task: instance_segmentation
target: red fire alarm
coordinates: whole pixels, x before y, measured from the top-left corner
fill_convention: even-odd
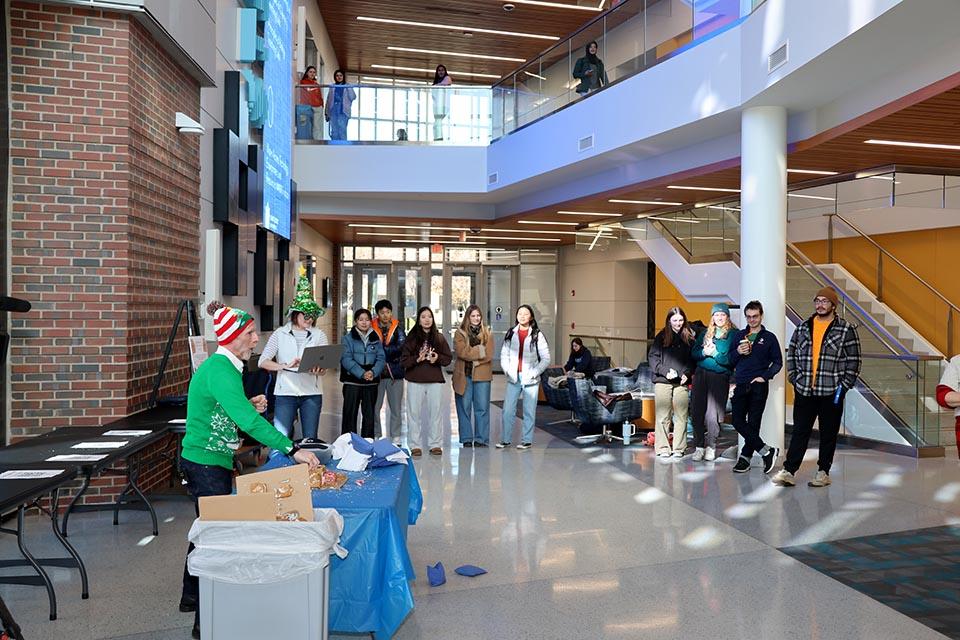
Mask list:
[[[571,322],[571,329],[575,329],[576,327],[576,326],[575,322]]]
[[[571,292],[571,297],[575,297],[576,294],[575,289],[572,289]]]
[[[443,245],[439,243],[435,243],[431,245],[431,253],[434,254],[442,254],[443,250]]]

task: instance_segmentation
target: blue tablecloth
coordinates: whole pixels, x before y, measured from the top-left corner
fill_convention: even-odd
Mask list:
[[[374,633],[376,639],[391,638],[415,605],[409,582],[416,578],[406,545],[407,526],[415,523],[422,509],[423,498],[412,460],[406,465],[393,465],[360,472],[346,472],[348,482],[340,490],[313,490],[313,504],[314,508],[335,508],[342,516],[345,524],[340,544],[350,552],[345,560],[331,556],[331,574],[329,594],[330,631],[349,633]],[[260,470],[267,470],[292,464],[289,458],[275,454]],[[327,467],[335,470],[335,463]],[[355,482],[362,479],[362,487]]]

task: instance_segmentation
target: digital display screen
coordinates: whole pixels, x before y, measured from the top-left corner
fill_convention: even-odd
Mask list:
[[[264,64],[264,89],[266,96],[267,112],[263,129],[264,162],[263,219],[261,226],[285,238],[290,239],[291,204],[290,189],[291,170],[292,120],[291,100],[292,84],[292,0],[268,0],[268,16],[264,29],[266,56]]]

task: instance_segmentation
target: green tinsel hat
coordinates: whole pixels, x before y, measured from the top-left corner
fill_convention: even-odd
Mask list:
[[[297,284],[295,296],[291,306],[287,311],[287,315],[295,311],[300,311],[306,316],[316,319],[324,314],[325,310],[319,306],[314,299],[311,285],[309,280],[306,275],[306,268],[301,265],[299,271],[299,278]]]

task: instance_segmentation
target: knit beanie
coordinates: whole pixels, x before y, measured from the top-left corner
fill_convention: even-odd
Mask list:
[[[730,312],[729,306],[727,303],[719,302],[721,303],[716,303],[712,306],[711,311],[711,317],[715,313],[719,312],[723,312],[729,316]]]
[[[833,288],[828,286],[820,289],[817,293],[815,297],[822,297],[827,299],[831,301],[834,307],[839,307],[839,298],[837,292]]]
[[[212,316],[219,346],[226,346],[235,340],[253,321],[252,316],[243,310],[229,307],[218,301],[209,303],[207,310],[208,314]]]

